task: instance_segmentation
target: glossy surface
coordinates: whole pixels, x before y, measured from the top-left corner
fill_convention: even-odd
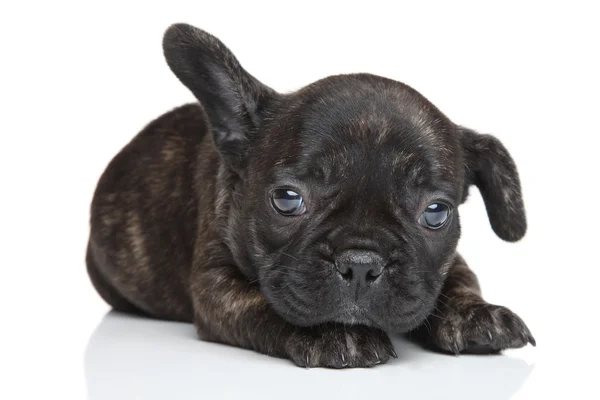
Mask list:
[[[395,338],[394,343],[398,358],[374,368],[338,370],[300,368],[290,362],[219,344],[197,341],[192,325],[150,320],[111,312],[105,316],[90,338],[85,351],[84,367],[89,399],[95,400],[164,399],[171,396],[195,398],[194,393],[203,398],[209,392],[212,398],[251,399],[312,399],[323,398],[366,399],[377,393],[400,394],[405,398],[418,398],[507,399],[519,390],[535,368],[535,364],[514,356],[462,356],[442,355],[425,351],[405,339]]]
[[[436,203],[429,205],[422,215],[421,224],[431,229],[438,229],[442,227],[446,222],[450,214],[450,207],[442,203]]]
[[[272,194],[272,202],[275,209],[283,215],[297,215],[301,213],[304,207],[303,203],[303,199],[301,195],[291,190],[287,189],[275,189]]]

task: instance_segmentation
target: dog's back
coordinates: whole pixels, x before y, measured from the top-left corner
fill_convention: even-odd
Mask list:
[[[196,104],[189,104],[166,113],[149,124],[111,160],[98,183],[91,206],[91,230],[86,259],[88,273],[97,291],[115,309],[128,312],[139,312],[159,318],[192,321],[192,311],[187,278],[192,258],[197,222],[196,168],[200,158],[205,170],[216,163],[216,154],[212,150],[202,109]]]

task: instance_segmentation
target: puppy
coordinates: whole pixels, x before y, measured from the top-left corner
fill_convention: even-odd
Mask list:
[[[200,339],[251,349],[271,356],[287,358],[304,367],[367,367],[386,362],[395,352],[387,334],[408,333],[429,348],[452,353],[491,353],[536,343],[525,323],[512,310],[483,301],[476,277],[456,250],[461,231],[458,210],[474,184],[481,192],[493,231],[504,241],[515,242],[526,233],[526,218],[517,168],[506,148],[494,137],[456,125],[417,91],[402,83],[366,73],[329,76],[292,93],[281,94],[265,85],[245,70],[228,48],[214,36],[187,24],[174,24],[166,30],[163,42],[164,57],[173,72],[199,102],[180,106],[152,121],[112,159],[99,180],[91,204],[90,235],[86,259],[88,275],[101,297],[116,310],[167,320],[194,322]]]

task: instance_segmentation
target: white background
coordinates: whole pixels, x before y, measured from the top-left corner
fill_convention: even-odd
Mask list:
[[[234,2],[208,1],[149,3],[145,2],[3,2],[0,8],[0,236],[0,304],[3,322],[0,331],[0,398],[220,398],[276,397],[281,398],[362,397],[387,394],[388,399],[424,397],[544,399],[553,394],[563,398],[597,398],[598,326],[597,317],[599,215],[598,119],[600,80],[598,12],[591,2],[498,2],[495,7],[486,2],[339,2]],[[195,100],[168,69],[161,52],[162,31],[172,22],[188,22],[221,37],[251,73],[278,91],[290,91],[331,73],[368,72],[403,81],[420,91],[457,123],[497,136],[513,154],[521,175],[529,224],[528,235],[517,244],[505,243],[492,234],[478,190],[461,209],[463,232],[460,249],[479,277],[488,301],[510,307],[527,322],[539,344],[495,357],[455,357],[430,354],[399,341],[396,345],[400,359],[375,369],[347,371],[302,370],[288,363],[237,349],[197,342],[192,327],[112,316],[103,319],[109,309],[89,284],[84,263],[89,203],[98,178],[108,162],[147,122],[173,107]]]

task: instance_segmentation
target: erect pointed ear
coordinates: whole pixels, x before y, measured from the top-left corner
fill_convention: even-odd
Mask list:
[[[170,26],[165,32],[163,39],[163,51],[168,65],[176,76],[194,95],[202,105],[209,119],[215,145],[226,162],[233,168],[240,168],[243,163],[248,144],[256,133],[263,117],[261,112],[265,106],[276,94],[273,90],[261,83],[244,69],[233,54],[220,40],[206,32],[187,24],[178,23]]]
[[[522,197],[521,183],[515,162],[505,147],[498,139],[491,135],[478,133],[472,130],[459,126],[459,133],[465,156],[465,164],[467,179],[466,185],[476,185],[481,193],[492,228],[498,237],[506,241],[515,242],[519,240],[525,235],[527,228],[526,214]]]

